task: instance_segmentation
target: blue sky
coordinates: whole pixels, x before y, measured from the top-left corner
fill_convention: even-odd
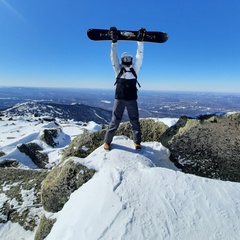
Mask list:
[[[109,56],[110,50],[110,41],[95,42],[88,39],[86,33],[88,28],[108,28],[115,25],[118,29],[134,30],[144,26],[147,30],[166,31],[169,35],[169,39],[165,44],[145,43],[144,61],[138,77],[143,89],[150,90],[208,91],[223,92],[240,92],[240,0],[234,0],[177,0],[119,1],[73,0],[69,1],[65,0],[0,0],[0,86],[7,86],[75,87],[80,88],[114,88],[114,73],[112,69]],[[129,51],[135,55],[136,42],[118,42],[119,55],[124,51]]]

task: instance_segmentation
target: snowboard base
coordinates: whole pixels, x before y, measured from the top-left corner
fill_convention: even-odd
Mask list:
[[[152,31],[146,31],[146,32],[142,41],[144,42],[163,43],[167,41],[168,39],[168,34],[164,32]],[[95,41],[109,40],[112,40],[110,34],[109,35],[109,30],[105,29],[88,29],[87,34],[88,38]],[[121,40],[126,41],[139,41],[137,37],[139,32],[138,31],[124,30],[117,30],[117,39],[121,41]]]

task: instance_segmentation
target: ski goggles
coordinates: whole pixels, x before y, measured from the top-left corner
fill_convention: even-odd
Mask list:
[[[123,62],[131,62],[132,61],[132,57],[128,56],[124,57],[122,59]]]

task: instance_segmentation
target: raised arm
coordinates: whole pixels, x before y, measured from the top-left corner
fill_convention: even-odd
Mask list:
[[[136,59],[133,65],[133,67],[136,73],[138,73],[140,69],[142,64],[143,58],[144,45],[143,42],[137,42],[137,46]]]
[[[121,69],[121,67],[118,56],[117,51],[117,42],[113,43],[111,43],[111,50],[110,57],[113,68],[115,72],[116,77],[117,76]]]

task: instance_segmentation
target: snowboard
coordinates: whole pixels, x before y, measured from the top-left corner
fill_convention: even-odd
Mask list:
[[[162,43],[166,42],[168,39],[168,34],[164,32],[152,31],[146,31],[143,41],[145,42]],[[87,34],[88,38],[95,41],[108,40],[112,40],[110,34],[109,35],[109,30],[105,29],[88,29]],[[122,30],[117,30],[118,40],[133,41],[138,41],[138,37],[137,39],[138,33],[140,31]]]

